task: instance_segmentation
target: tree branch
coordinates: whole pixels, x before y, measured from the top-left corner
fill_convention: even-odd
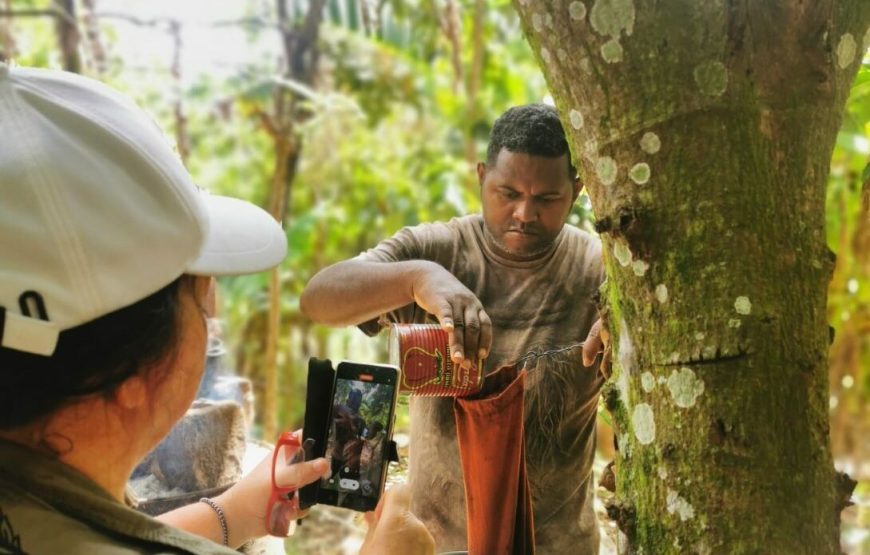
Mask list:
[[[34,17],[51,17],[60,18],[71,24],[76,24],[75,18],[65,11],[54,8],[47,8],[45,9],[25,9],[21,10],[7,9],[0,10],[0,18]]]

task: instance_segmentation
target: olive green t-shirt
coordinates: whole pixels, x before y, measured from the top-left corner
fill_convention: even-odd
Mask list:
[[[550,350],[583,342],[597,315],[594,297],[604,277],[599,239],[575,227],[565,224],[550,251],[531,261],[516,262],[502,257],[490,247],[481,215],[471,215],[444,222],[405,228],[359,256],[364,260],[386,262],[422,259],[439,263],[478,296],[493,324],[493,346],[486,364],[488,371],[513,362],[532,350]],[[598,552],[598,529],[592,506],[591,470],[594,454],[598,393],[604,381],[597,370],[583,367],[579,347],[559,355],[538,359],[537,368],[530,370],[525,397],[526,456],[533,497],[536,538],[540,553],[567,553],[589,555]],[[433,533],[439,550],[466,548],[464,493],[451,399],[415,398],[411,404],[410,482],[413,493],[412,509]],[[370,335],[392,322],[418,323],[435,320],[417,305],[409,305],[359,326]]]
[[[68,555],[137,554],[233,554],[237,552],[165,524],[120,503],[94,482],[74,469],[53,458],[10,442],[0,441],[0,553],[15,555],[63,554]]]

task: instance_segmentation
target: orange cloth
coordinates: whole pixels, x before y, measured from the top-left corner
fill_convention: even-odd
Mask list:
[[[532,555],[535,551],[533,512],[525,460],[523,397],[526,372],[513,365],[503,367],[488,376],[480,393],[473,397],[457,398],[453,404],[466,495],[468,551],[469,555]]]

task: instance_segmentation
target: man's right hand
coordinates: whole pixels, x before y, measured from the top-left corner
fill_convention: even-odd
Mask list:
[[[365,515],[369,528],[364,542],[359,555],[435,555],[435,541],[422,522],[410,512],[411,493],[407,485],[397,485],[387,491],[375,511]]]
[[[419,273],[413,281],[412,286],[414,301],[423,309],[437,317],[442,327],[450,336],[451,357],[454,363],[468,367],[472,361],[479,361],[485,358],[490,352],[492,340],[492,323],[478,297],[443,267],[433,264],[427,271]]]
[[[593,365],[599,354],[603,356],[599,366],[606,376],[610,375],[611,350],[610,347],[610,333],[602,318],[598,318],[591,328],[583,345],[582,352],[583,366],[588,367]]]

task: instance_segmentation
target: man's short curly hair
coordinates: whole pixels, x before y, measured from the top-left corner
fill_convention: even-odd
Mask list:
[[[555,158],[567,154],[569,175],[573,179],[576,175],[576,171],[571,161],[571,155],[564,131],[555,108],[544,104],[529,104],[510,108],[496,120],[493,126],[487,151],[487,165],[494,165],[500,152],[504,148],[511,152]]]

